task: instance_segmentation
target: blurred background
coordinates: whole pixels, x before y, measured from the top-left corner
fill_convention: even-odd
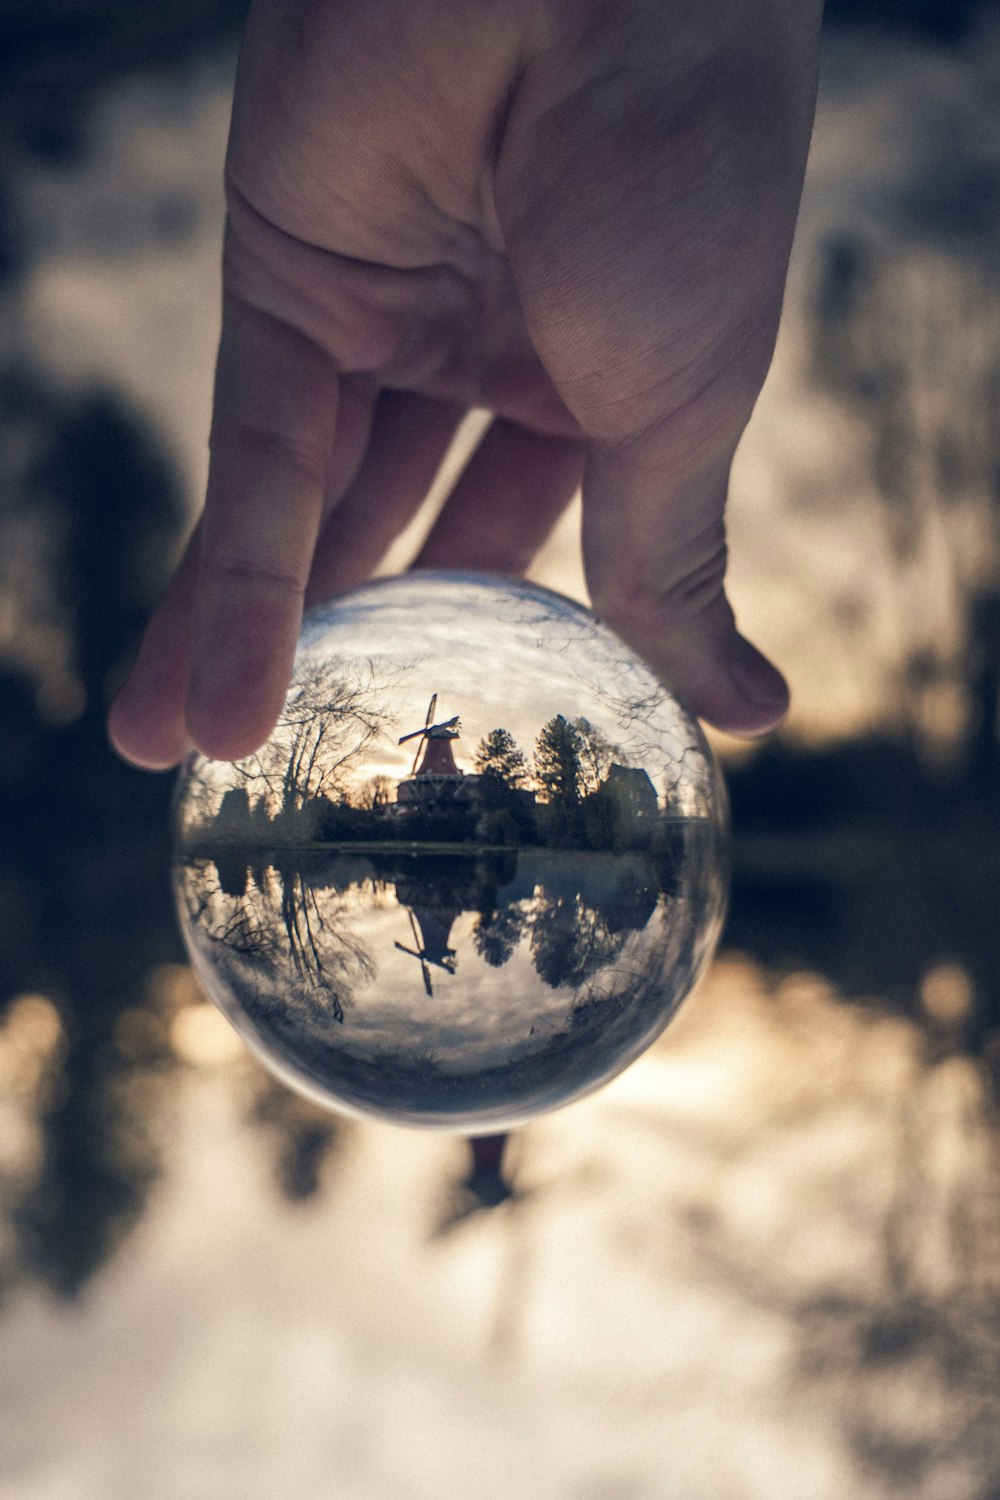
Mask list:
[[[179,946],[169,892],[168,779],[127,769],[105,745],[103,712],[202,491],[216,325],[223,158],[240,0],[6,0],[0,11],[0,1485],[4,1500],[257,1500],[543,1497],[547,1500],[882,1500],[997,1500],[1000,1495],[1000,916],[996,902],[1000,824],[1000,6],[965,0],[830,0],[816,133],[777,358],[737,465],[732,513],[733,594],[743,625],[790,673],[796,706],[782,735],[752,749],[722,741],[735,817],[734,889],[721,954],[705,984],[650,1054],[604,1092],[502,1140],[467,1142],[336,1121],[269,1082],[196,987]],[[537,563],[543,583],[582,593],[573,516]]]

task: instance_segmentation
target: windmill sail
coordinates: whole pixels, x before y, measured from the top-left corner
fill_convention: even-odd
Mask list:
[[[438,696],[435,692],[430,701],[423,726],[398,738],[398,745],[413,739],[417,740],[416,752],[410,774],[411,778],[416,775],[421,754],[425,754],[424,771],[433,774],[455,775],[461,774],[455,765],[450,749],[445,750],[448,741],[459,737],[459,715],[438,723],[432,723]],[[434,746],[438,747],[433,757],[430,752]]]

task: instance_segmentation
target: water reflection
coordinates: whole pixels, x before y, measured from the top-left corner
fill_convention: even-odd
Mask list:
[[[217,850],[179,864],[177,877],[185,932],[198,973],[243,1035],[289,1082],[343,1107],[401,1121],[491,1131],[585,1092],[633,1060],[662,1028],[699,973],[713,944],[722,897],[717,827],[704,819],[676,822],[668,848],[658,854],[533,848],[426,854],[403,851]]]

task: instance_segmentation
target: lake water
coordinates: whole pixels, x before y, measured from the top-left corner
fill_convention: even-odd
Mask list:
[[[635,1059],[661,1030],[702,972],[717,938],[724,902],[725,877],[714,823],[676,823],[669,852],[656,859],[645,855],[533,849],[446,853],[328,851],[311,853],[223,850],[179,866],[176,883],[183,926],[197,972],[234,1024],[281,1076],[322,1101],[404,1123],[486,1132],[502,1129],[590,1090]]]

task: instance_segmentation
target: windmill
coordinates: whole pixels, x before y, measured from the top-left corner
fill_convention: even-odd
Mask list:
[[[400,737],[398,743],[402,744],[412,739],[418,740],[410,777],[427,775],[461,776],[461,772],[455,763],[450,741],[460,737],[460,721],[457,715],[446,721],[432,723],[438,696],[436,692],[431,698],[423,726]],[[423,751],[423,760],[418,771],[417,767]]]
[[[447,938],[451,923],[450,918],[442,934],[441,925],[426,916],[422,914],[421,927],[431,927],[431,934],[435,941],[428,943],[423,937],[412,910],[407,910],[415,947],[411,949],[397,941],[393,944],[397,950],[419,959],[424,986],[427,996],[434,997],[429,965],[433,965],[452,975],[456,972],[457,956],[455,950],[447,947]],[[435,926],[439,928],[437,932],[433,930]]]

